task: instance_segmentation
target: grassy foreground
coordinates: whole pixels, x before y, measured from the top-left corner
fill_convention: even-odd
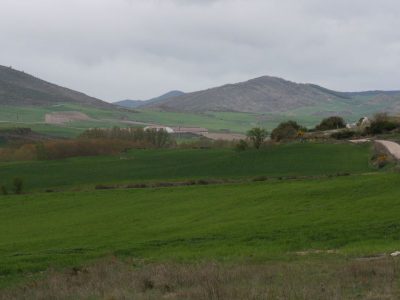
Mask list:
[[[284,299],[323,300],[368,299],[366,300],[399,299],[400,295],[398,276],[400,261],[393,258],[343,260],[331,259],[284,262],[270,262],[265,264],[204,262],[195,264],[159,263],[142,265],[136,261],[122,261],[111,257],[89,265],[65,270],[48,272],[45,278],[32,281],[29,284],[0,293],[0,300],[28,299],[30,300],[57,299],[61,300],[118,299],[156,300],[160,299],[183,300],[191,299],[196,300],[230,300],[259,299],[280,300]]]
[[[104,183],[137,182],[160,180],[174,180],[208,178],[237,178],[261,176],[275,177],[284,176],[330,175],[346,172],[355,174],[373,171],[368,163],[371,155],[369,145],[296,143],[274,146],[258,151],[252,150],[237,152],[232,149],[204,149],[138,150],[132,151],[122,157],[100,157],[78,158],[55,161],[40,161],[0,163],[0,184],[9,184],[15,176],[24,178],[26,191],[38,190],[76,188]]]
[[[256,261],[273,259],[284,260],[291,259],[295,252],[314,249],[338,251],[339,255],[364,255],[399,250],[400,206],[399,174],[374,174],[314,180],[265,182],[261,183],[134,190],[118,190],[74,193],[40,194],[0,197],[0,262],[1,268],[0,279],[3,283],[18,278],[29,272],[38,272],[52,266],[70,266],[110,254],[125,257],[142,258],[154,261],[197,261],[201,259],[211,259],[235,261],[248,260]]]

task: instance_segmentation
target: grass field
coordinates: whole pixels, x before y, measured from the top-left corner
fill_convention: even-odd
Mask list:
[[[259,114],[249,113],[225,112],[186,113],[145,110],[126,110],[122,109],[108,110],[81,106],[70,104],[59,104],[57,105],[42,107],[26,107],[0,106],[0,121],[6,124],[0,124],[0,126],[26,126],[31,127],[41,133],[54,134],[64,137],[74,137],[86,129],[95,127],[106,128],[117,126],[123,127],[134,126],[130,121],[137,122],[162,124],[168,126],[183,126],[204,127],[213,132],[229,131],[235,133],[244,133],[254,127],[264,127],[270,131],[274,128],[281,122],[291,119],[297,121],[303,125],[310,128],[318,124],[325,115],[319,115],[314,112],[332,110],[332,113],[341,109],[345,111],[349,110],[348,106],[340,107],[316,107],[296,110],[278,114],[265,113]],[[80,122],[74,121],[68,123],[61,126],[49,125],[44,124],[45,117],[46,113],[59,112],[64,111],[79,111],[88,115],[93,120]],[[348,117],[348,121],[354,121],[368,113],[358,112]]]
[[[0,184],[6,183],[10,189],[13,177],[23,177],[25,185],[23,195],[0,195],[0,299],[159,299],[164,296],[173,299],[242,299],[251,294],[253,299],[375,299],[395,299],[399,295],[398,261],[387,256],[375,260],[375,256],[400,250],[400,205],[399,174],[391,171],[378,171],[370,165],[371,145],[308,143],[295,143],[271,146],[261,150],[236,151],[232,149],[177,149],[135,150],[121,156],[75,158],[55,161],[0,162]],[[189,179],[234,179],[236,182],[203,185],[131,189],[94,190],[96,184],[124,185],[134,183],[185,181]],[[43,193],[50,189],[57,192]]]
[[[399,230],[400,194],[398,187],[400,174],[376,174],[352,176],[328,179],[265,182],[261,183],[133,190],[119,190],[88,192],[69,192],[53,194],[36,194],[0,197],[0,221],[1,281],[5,283],[20,277],[29,272],[38,272],[52,266],[70,266],[110,254],[154,261],[194,261],[199,259],[233,261],[293,260],[294,252],[315,249],[325,250],[332,249],[339,255],[361,256],[398,250],[400,246]]]
[[[232,149],[178,149],[134,150],[121,158],[117,156],[101,157],[75,158],[56,161],[37,161],[0,163],[0,183],[5,184],[10,183],[14,177],[20,177],[24,179],[26,191],[52,189],[60,189],[84,187],[103,183],[138,182],[161,180],[168,180],[224,178],[241,178],[261,176],[273,177],[284,176],[297,176],[330,175],[346,172],[354,174],[374,171],[369,165],[370,145],[334,144],[295,143],[268,147],[260,151],[252,150],[237,152]]]

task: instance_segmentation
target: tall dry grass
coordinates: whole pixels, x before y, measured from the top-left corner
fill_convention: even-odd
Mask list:
[[[168,263],[137,266],[134,262],[123,262],[112,258],[84,268],[76,268],[63,272],[50,272],[45,279],[34,281],[24,286],[11,290],[0,292],[0,300],[25,299],[210,299],[311,299],[315,300],[338,299],[399,299],[399,279],[398,275],[399,261],[389,258],[374,260],[332,261],[323,262],[319,261],[261,264],[233,264],[229,265],[217,263],[181,264]]]

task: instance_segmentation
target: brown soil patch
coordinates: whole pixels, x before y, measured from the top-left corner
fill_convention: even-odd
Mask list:
[[[73,121],[82,121],[91,120],[91,118],[85,114],[84,113],[71,111],[70,112],[64,111],[66,112],[59,112],[49,113],[45,115],[45,123],[52,124],[62,124],[67,123]]]

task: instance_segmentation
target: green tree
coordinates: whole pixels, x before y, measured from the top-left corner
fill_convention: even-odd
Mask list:
[[[300,133],[302,132],[306,132],[307,130],[306,128],[300,125],[297,122],[290,120],[289,121],[283,122],[278,125],[272,132],[271,134],[271,138],[276,141],[295,139],[295,138],[299,137]]]
[[[265,129],[257,127],[248,131],[247,134],[248,138],[252,141],[253,144],[256,149],[259,149],[262,144],[267,137],[268,136],[268,132]]]
[[[331,116],[333,117],[329,117],[322,120],[320,124],[316,126],[316,129],[321,131],[339,129],[344,128],[346,127],[346,123],[342,117],[336,116]]]

